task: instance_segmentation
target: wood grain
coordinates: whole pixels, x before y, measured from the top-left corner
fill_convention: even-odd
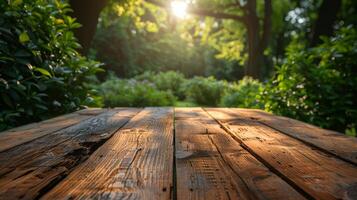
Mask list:
[[[177,108],[175,111],[175,120],[176,160],[177,182],[177,200],[183,200],[200,199],[204,200],[217,199],[304,199],[304,197],[297,192],[288,184],[272,172],[245,150],[208,115],[200,108]]]
[[[15,147],[0,153],[0,199],[7,199],[10,195],[12,199],[34,199],[40,196],[62,179],[77,165],[82,162],[96,149],[111,136],[115,132],[132,118],[141,109],[114,109],[97,116],[87,119],[77,124],[53,133],[51,133],[32,141]]]
[[[281,116],[276,116],[261,110],[251,109],[231,109],[236,113],[235,118],[249,118],[253,120],[257,121],[277,130],[285,134],[300,140],[310,145],[312,145],[325,151],[339,158],[357,165],[357,137],[350,137],[338,132],[333,131],[320,128],[300,121],[285,117]],[[221,109],[220,107],[219,111],[224,113],[226,109]],[[211,109],[211,113],[212,112],[217,109]]]
[[[260,123],[251,119],[244,118],[235,110],[231,110],[227,109],[223,110],[215,109],[207,109],[208,112],[219,121],[227,130],[231,132],[232,136],[244,146],[248,151],[252,153],[283,178],[296,188],[298,188],[311,198],[320,199],[356,199],[357,195],[355,191],[357,190],[357,168],[352,164],[345,162],[308,145],[300,141],[290,137]]]
[[[65,179],[51,191],[42,198],[45,199],[151,199],[155,200],[172,198],[173,150],[173,108],[146,108],[132,119],[123,129],[119,130],[115,135],[96,151],[91,155],[89,159],[77,168]]]
[[[47,120],[41,122],[29,124],[27,125],[12,129],[0,133],[0,152],[1,152],[16,146],[33,140],[43,136],[60,130],[75,124],[79,123],[79,122],[99,114],[105,111],[105,109],[86,109],[73,113],[64,115]]]

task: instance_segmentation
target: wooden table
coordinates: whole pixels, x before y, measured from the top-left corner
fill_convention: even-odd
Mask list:
[[[45,121],[24,126],[0,133],[0,199],[154,199],[178,199],[182,200],[195,199],[335,199],[357,199],[357,139],[284,117],[275,116],[259,110],[243,109],[215,108],[117,108],[113,109],[87,109]]]

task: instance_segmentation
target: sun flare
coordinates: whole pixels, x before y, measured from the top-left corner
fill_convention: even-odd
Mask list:
[[[171,4],[171,9],[174,15],[179,18],[185,18],[187,15],[187,6],[188,6],[186,2],[181,0],[182,1],[178,0],[176,1],[172,1]]]

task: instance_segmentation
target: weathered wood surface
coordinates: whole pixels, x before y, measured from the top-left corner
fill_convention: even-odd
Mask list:
[[[215,108],[209,110],[214,113],[216,110],[222,113],[229,111],[236,113],[236,115],[228,117],[238,119],[240,118],[245,119],[251,119],[259,122],[265,125],[275,129],[283,133],[300,140],[308,144],[339,157],[339,158],[357,165],[357,138],[349,137],[337,132],[320,128],[306,123],[285,117],[281,116],[276,116],[261,110],[251,109],[213,109]]]
[[[100,148],[84,163],[74,171],[56,187],[52,191],[45,195],[43,199],[136,199],[151,199],[155,200],[164,199],[169,199],[172,197],[173,153],[173,108],[147,108],[130,120],[130,122],[119,131],[105,144]]]
[[[297,188],[299,188],[309,197],[317,199],[340,199],[356,197],[353,192],[357,189],[357,167],[351,164],[338,159],[318,150],[306,145],[300,141],[290,137],[250,119],[237,119],[233,118],[240,113],[233,110],[227,110],[220,112],[215,109],[215,112],[210,112],[210,109],[207,109],[212,116],[222,123],[242,145],[264,163],[272,168],[287,181]]]
[[[203,199],[207,200],[214,199],[295,199],[304,199],[304,197],[297,192],[288,184],[279,177],[273,173],[244,149],[228,134],[206,113],[200,108],[180,108],[175,110],[176,150],[177,188],[178,199]]]
[[[105,109],[85,109],[77,112],[57,117],[52,119],[37,123],[34,123],[20,127],[16,128],[0,133],[0,152],[4,151],[8,149],[43,136],[60,130],[75,124],[79,122],[89,118],[93,115],[99,114],[105,111]]]
[[[263,111],[250,109],[212,108],[117,108],[113,109],[87,109],[42,122],[24,126],[0,133],[0,200],[17,199],[186,199],[341,199],[357,199],[357,139],[291,119],[270,114]]]
[[[129,121],[129,119],[139,111],[138,109],[115,109],[85,120],[75,125],[56,132],[50,133],[45,136],[24,144],[15,147],[0,153],[0,199],[7,199],[10,195],[14,198],[32,199],[42,195],[47,189],[60,180],[70,172],[72,168],[85,159],[99,146],[110,137],[116,131]]]

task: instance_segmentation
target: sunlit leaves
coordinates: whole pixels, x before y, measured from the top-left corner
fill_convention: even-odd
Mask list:
[[[357,75],[354,69],[357,65],[355,58],[357,54],[353,49],[357,48],[357,31],[352,28],[342,28],[334,38],[325,38],[323,44],[313,48],[307,48],[301,40],[294,40],[287,49],[287,58],[284,64],[277,68],[277,73],[274,80],[267,87],[264,94],[267,109],[276,113],[288,116],[319,125],[323,127],[337,130],[343,132],[347,129],[352,130],[356,125],[356,104],[354,100],[356,97]]]
[[[224,59],[232,61],[238,61],[243,62],[245,57],[244,58],[245,38],[244,33],[245,33],[244,29],[241,24],[233,21],[225,21],[219,22],[212,18],[206,18],[204,22],[201,22],[196,30],[196,34],[200,34],[202,37],[202,42],[208,44],[214,48],[218,51],[216,57],[220,59]]]
[[[158,27],[155,23],[149,22],[147,22],[146,25],[146,30],[149,32],[158,32]]]
[[[30,39],[27,33],[25,32],[21,33],[19,36],[19,40],[21,43],[25,43],[29,41]]]
[[[21,0],[9,0],[11,6],[18,6],[22,4],[24,2]]]
[[[48,70],[44,69],[45,68],[34,67],[33,70],[38,72],[45,76],[52,77],[52,76]]]
[[[114,4],[116,5],[113,5],[113,9],[118,16],[122,16],[124,14],[125,10],[124,6],[118,4]]]

